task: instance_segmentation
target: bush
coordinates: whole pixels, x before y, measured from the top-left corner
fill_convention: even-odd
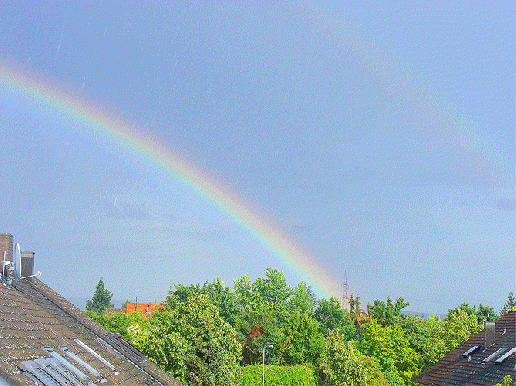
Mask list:
[[[290,366],[265,365],[265,385],[270,386],[317,386],[317,378],[313,369],[307,366],[300,365]],[[242,375],[240,383],[240,386],[254,386],[262,384],[262,365],[251,365],[242,367]]]

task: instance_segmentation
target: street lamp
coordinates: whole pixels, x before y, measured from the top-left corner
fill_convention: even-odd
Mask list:
[[[265,377],[264,376],[264,372],[265,366],[264,368],[265,360],[265,349],[267,348],[271,348],[275,347],[271,344],[272,345],[265,346],[263,347],[262,360],[262,386],[266,385],[265,384],[264,381]]]

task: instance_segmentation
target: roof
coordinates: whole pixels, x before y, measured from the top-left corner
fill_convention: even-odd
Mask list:
[[[164,307],[160,304],[140,303],[126,303],[126,313],[135,312],[133,311],[138,311],[144,315],[148,318],[153,315],[154,315],[156,308],[160,308]]]
[[[455,385],[487,385],[492,386],[501,381],[504,376],[509,375],[514,379],[516,374],[516,311],[510,311],[495,322],[493,344],[486,346],[485,341],[485,330],[476,334],[456,349],[452,351],[413,379],[413,381],[428,385],[450,386]]]
[[[155,385],[180,386],[182,385],[152,362],[147,359],[145,355],[118,336],[105,329],[73,305],[35,277],[12,280],[12,285],[0,284],[0,385],[93,385],[97,384],[130,386],[135,385]]]

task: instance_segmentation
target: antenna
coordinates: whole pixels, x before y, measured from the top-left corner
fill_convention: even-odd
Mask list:
[[[13,259],[14,263],[14,269],[15,277],[18,279],[22,278],[21,277],[21,255],[19,243],[16,243],[14,257]]]
[[[342,289],[341,304],[343,308],[348,308],[349,306],[349,295],[348,293],[349,287],[347,279],[347,271],[345,271],[344,280],[344,281],[342,284]]]

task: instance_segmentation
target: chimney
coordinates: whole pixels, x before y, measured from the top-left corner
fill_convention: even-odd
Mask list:
[[[485,321],[484,328],[484,346],[485,348],[489,348],[491,346],[495,343],[495,321]]]
[[[13,235],[8,233],[0,233],[0,261],[3,261],[4,250],[6,253],[6,261],[13,261]]]
[[[35,253],[31,251],[22,251],[21,254],[21,277],[28,277],[33,275],[34,273],[34,257]]]

